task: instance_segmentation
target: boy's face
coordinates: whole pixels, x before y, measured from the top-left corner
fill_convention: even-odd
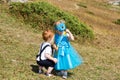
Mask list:
[[[54,33],[50,31],[48,32],[49,36],[49,41],[51,44],[54,43]]]
[[[54,35],[52,38],[51,37],[49,42],[52,44],[54,43]]]

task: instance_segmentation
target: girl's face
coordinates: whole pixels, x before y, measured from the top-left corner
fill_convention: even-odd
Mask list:
[[[57,30],[56,33],[59,33],[57,34],[62,35],[64,33]]]

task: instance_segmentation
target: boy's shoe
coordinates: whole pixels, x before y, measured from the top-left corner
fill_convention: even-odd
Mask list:
[[[49,77],[53,75],[49,73],[45,73],[45,75]]]
[[[38,73],[41,74],[43,73],[43,70],[39,70]]]

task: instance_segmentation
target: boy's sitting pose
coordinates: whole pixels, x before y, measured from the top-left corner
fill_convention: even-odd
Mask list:
[[[37,59],[37,63],[39,66],[39,73],[42,73],[42,69],[43,67],[47,67],[48,68],[46,74],[46,76],[51,76],[51,72],[53,69],[56,62],[57,64],[57,59],[52,57],[52,49],[51,44],[53,41],[54,34],[53,33],[51,30],[47,30],[43,32],[42,35],[44,42],[41,44],[39,53],[38,53],[37,57],[36,61]]]

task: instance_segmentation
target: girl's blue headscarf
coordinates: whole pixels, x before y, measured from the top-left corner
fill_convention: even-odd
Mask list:
[[[63,32],[66,28],[65,24],[62,22],[62,23],[55,25],[55,30],[59,30],[57,31]]]

